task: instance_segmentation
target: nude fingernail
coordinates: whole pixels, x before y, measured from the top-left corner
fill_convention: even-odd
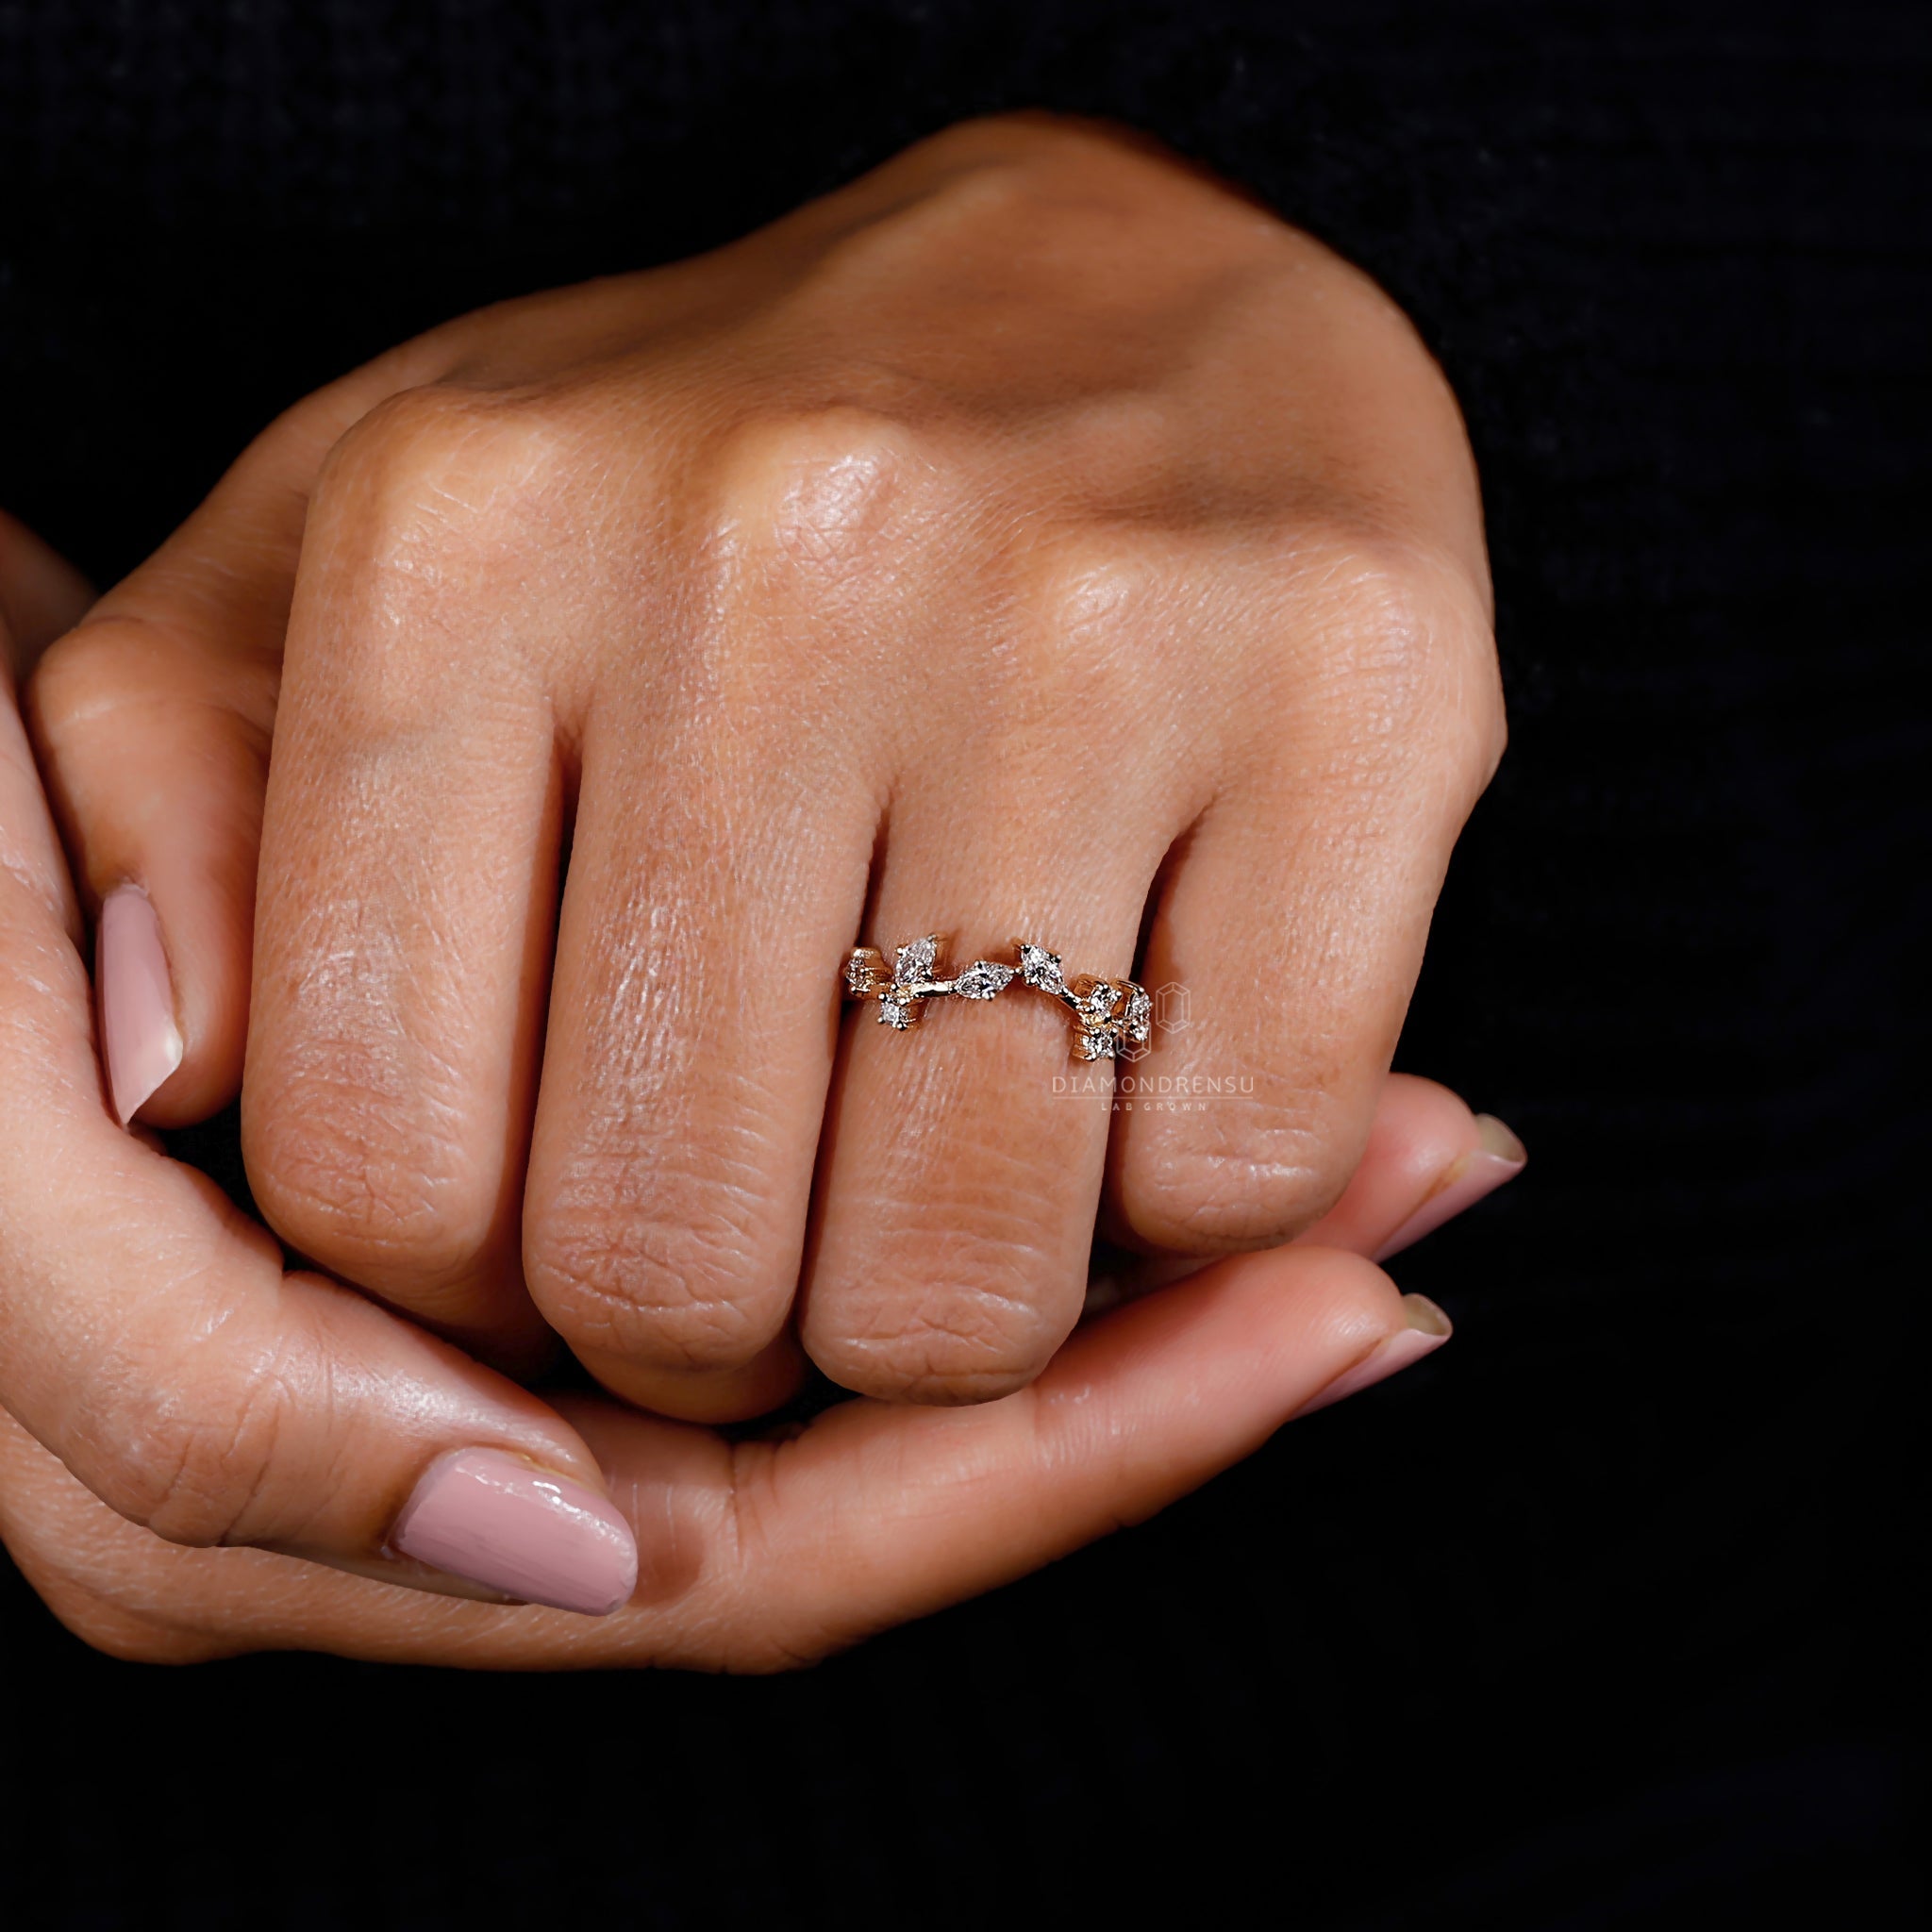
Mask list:
[[[124,1127],[181,1063],[185,1046],[175,1020],[172,985],[158,916],[145,892],[136,885],[119,887],[104,900],[98,924],[96,971],[102,1045],[114,1113]]]
[[[1394,1256],[1471,1207],[1518,1174],[1526,1163],[1527,1153],[1518,1137],[1501,1121],[1490,1115],[1477,1115],[1480,1144],[1451,1169],[1443,1184],[1403,1222],[1373,1257],[1379,1262]]]
[[[1402,1296],[1407,1326],[1385,1338],[1367,1357],[1338,1377],[1298,1412],[1304,1416],[1343,1400],[1408,1367],[1445,1343],[1453,1332],[1448,1317],[1439,1306],[1418,1293]]]
[[[503,1451],[471,1448],[441,1457],[424,1475],[394,1526],[391,1544],[408,1557],[516,1598],[594,1616],[608,1615],[628,1601],[638,1579],[638,1551],[629,1527],[611,1503],[577,1482],[541,1471]]]

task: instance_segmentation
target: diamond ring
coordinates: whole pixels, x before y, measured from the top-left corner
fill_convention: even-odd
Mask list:
[[[949,979],[940,962],[946,936],[931,933],[898,948],[890,972],[879,949],[862,945],[850,952],[843,970],[846,998],[878,1003],[878,1022],[903,1031],[918,1024],[926,1001],[942,998],[993,1000],[1016,980],[1058,1001],[1075,1022],[1071,1052],[1076,1060],[1137,1059],[1146,1052],[1151,1033],[1152,1000],[1143,988],[1129,979],[1082,975],[1068,981],[1058,956],[1031,941],[1015,940],[1017,965],[979,958]]]

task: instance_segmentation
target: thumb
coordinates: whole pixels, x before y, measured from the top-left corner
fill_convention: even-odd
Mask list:
[[[398,370],[378,363],[299,404],[251,445],[189,522],[42,656],[24,696],[36,750],[86,913],[95,924],[102,1049],[116,1117],[175,1127],[211,1115],[239,1092],[246,1036],[256,869],[285,632],[309,492],[325,453],[347,426],[398,384]]]

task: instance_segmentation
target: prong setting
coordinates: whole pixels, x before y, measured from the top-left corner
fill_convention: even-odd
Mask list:
[[[983,1002],[998,997],[1016,981],[1051,998],[1066,1009],[1075,1024],[1070,1048],[1074,1060],[1138,1059],[1149,1049],[1152,1002],[1145,990],[1130,979],[1082,975],[1068,982],[1060,957],[1036,942],[1014,939],[1016,964],[978,958],[949,979],[941,964],[947,936],[930,933],[898,947],[890,972],[878,948],[861,945],[849,952],[843,972],[847,998],[877,1002],[879,1023],[903,1032],[917,1024],[928,1001],[950,998]]]

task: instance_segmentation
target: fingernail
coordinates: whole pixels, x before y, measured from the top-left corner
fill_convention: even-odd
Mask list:
[[[143,890],[128,884],[112,891],[104,901],[98,924],[96,972],[102,1041],[113,1110],[124,1127],[181,1063],[185,1046],[175,1020],[171,981],[158,915]]]
[[[1480,1145],[1451,1169],[1443,1184],[1395,1230],[1373,1257],[1379,1262],[1402,1251],[1513,1178],[1526,1163],[1527,1153],[1518,1137],[1501,1121],[1490,1115],[1477,1115]]]
[[[1343,1400],[1413,1364],[1443,1344],[1452,1336],[1452,1325],[1442,1308],[1419,1293],[1402,1296],[1407,1326],[1383,1340],[1368,1356],[1331,1383],[1297,1413],[1306,1415]]]
[[[505,1452],[471,1448],[441,1457],[425,1473],[395,1524],[391,1546],[411,1557],[518,1599],[596,1616],[608,1615],[630,1599],[638,1578],[638,1553],[630,1528],[610,1503],[581,1484],[539,1470]]]

